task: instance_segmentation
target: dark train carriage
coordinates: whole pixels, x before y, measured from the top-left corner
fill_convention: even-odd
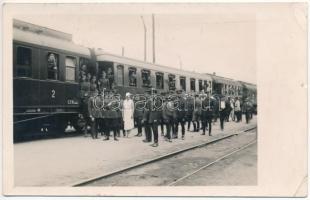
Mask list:
[[[115,89],[123,96],[127,92],[134,94],[140,94],[151,88],[155,88],[160,93],[169,91],[182,90],[186,92],[199,92],[203,90],[212,91],[212,81],[211,76],[197,73],[180,70],[174,68],[158,65],[120,56],[109,54],[101,50],[96,50],[95,52],[97,64],[97,73],[100,78],[101,71],[105,71],[109,78],[113,83]]]
[[[229,78],[218,76],[214,74],[212,74],[213,84],[213,92],[214,94],[227,96],[234,97],[242,97],[243,93],[243,86],[237,81]]]
[[[244,102],[247,98],[250,102],[252,102],[255,115],[257,112],[257,89],[256,85],[250,83],[239,81],[239,82],[242,86],[243,94],[242,99]]]
[[[62,133],[68,122],[74,123],[76,116],[79,111],[79,65],[85,64],[89,63],[90,55],[89,49],[72,44],[71,35],[20,21],[15,20],[13,28],[13,78],[14,132],[14,138],[27,136],[29,134],[47,134]]]

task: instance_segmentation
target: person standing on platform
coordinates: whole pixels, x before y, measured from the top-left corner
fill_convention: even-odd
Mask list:
[[[144,102],[140,102],[142,101],[142,99],[140,95],[135,96],[135,99],[134,99],[136,103],[135,102],[134,118],[137,126],[138,132],[135,136],[140,137],[142,136],[142,124],[143,116]]]
[[[229,95],[228,97],[225,101],[225,111],[226,109],[225,120],[227,122],[229,122],[229,119],[231,111],[232,110],[230,104],[230,99],[231,99]]]
[[[182,139],[183,141],[185,138],[185,130],[186,114],[187,114],[186,109],[186,100],[185,95],[181,92],[183,91],[177,91],[178,97],[178,105],[176,110],[176,114],[175,129],[176,137],[178,137],[178,130],[179,124],[181,125]]]
[[[201,101],[198,94],[196,96],[195,94],[194,104],[194,108],[192,120],[194,127],[194,132],[199,132],[200,128],[200,123],[199,123],[201,112]]]
[[[211,136],[212,128],[213,109],[214,105],[212,100],[211,102],[210,95],[204,96],[206,95],[203,95],[202,106],[202,125],[203,131],[202,135],[206,135],[205,134],[206,129],[209,129],[209,136]]]
[[[226,113],[226,102],[224,97],[221,97],[220,99],[219,106],[220,121],[220,125],[222,132],[224,129],[224,123],[227,111]]]
[[[186,97],[186,108],[187,112],[186,115],[187,127],[187,131],[191,130],[190,129],[190,126],[192,121],[194,106],[194,99],[192,95],[187,94]]]
[[[165,101],[162,108],[162,118],[166,126],[166,140],[170,142],[172,142],[172,135],[176,135],[175,134],[174,117],[174,108],[172,99],[171,99],[168,94],[165,98]],[[171,133],[172,131],[172,134]]]
[[[123,110],[122,105],[123,107],[123,102],[118,94],[115,94],[115,91],[114,94],[115,99],[117,102],[119,106],[116,110],[117,112],[117,119],[118,123],[117,132],[117,137],[120,137],[120,133],[121,129],[123,133],[123,137],[127,136],[125,134],[124,126],[123,115]]]
[[[123,115],[122,113],[124,125],[124,129],[126,133],[127,138],[128,137],[130,132],[134,127],[134,103],[132,99],[130,97],[130,93],[127,92],[126,95],[125,100],[123,102],[122,107]]]
[[[106,134],[106,138],[103,140],[109,140],[110,135],[110,131],[114,132],[113,133],[113,136],[115,141],[119,141],[118,140],[116,136],[117,136],[117,129],[119,125],[118,118],[117,110],[118,106],[118,102],[116,101],[115,100],[112,93],[110,93],[106,101],[107,105],[106,119],[107,129]]]
[[[88,109],[90,120],[91,130],[91,134],[93,139],[97,139],[98,137],[98,126],[100,119],[100,109],[97,103],[97,99],[96,98],[98,94],[96,93],[98,92],[93,92],[89,99],[88,100]]]
[[[153,89],[151,92],[151,96],[147,102],[146,107],[144,114],[144,120],[146,124],[145,126],[149,128],[146,128],[146,131],[150,131],[147,133],[148,141],[151,139],[151,136],[153,132],[154,142],[152,145],[154,147],[158,147],[158,128],[160,117],[160,113],[159,108],[155,105],[159,105],[157,101],[160,100],[155,96],[155,92]]]
[[[231,98],[230,104],[231,110],[232,108],[230,115],[231,120],[234,121],[235,121],[235,109],[234,102],[235,104],[234,99],[235,98]]]
[[[98,132],[99,132],[101,136],[105,135],[106,131],[106,110],[105,97],[104,93],[101,93],[97,96],[96,101],[96,107],[98,107],[100,116],[99,114],[98,127]]]
[[[234,107],[235,105],[235,110],[234,108],[237,119],[236,123],[237,122],[240,122],[241,118],[240,116],[241,114],[241,108],[240,101],[238,97],[236,97],[235,103]]]
[[[250,120],[251,110],[252,110],[252,106],[248,98],[246,98],[246,100],[244,104],[245,115],[246,119],[246,123],[248,124]]]
[[[145,105],[142,107],[144,107],[142,123],[144,125],[145,133],[145,139],[142,141],[147,143],[152,142],[152,137],[151,126],[148,122],[149,117],[150,113],[150,112],[147,107],[148,105],[149,100],[150,102],[151,96],[151,91],[147,91],[146,94],[146,98]]]

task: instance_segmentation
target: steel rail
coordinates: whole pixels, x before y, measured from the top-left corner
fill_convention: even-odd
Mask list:
[[[128,167],[123,168],[101,175],[82,181],[71,184],[72,187],[75,187],[84,186],[91,183],[99,180],[102,179],[117,175],[142,166],[155,162],[180,154],[184,152],[203,147],[226,139],[240,134],[257,128],[256,126],[237,132],[238,133],[233,133],[220,138],[214,139],[210,141],[204,142],[203,143],[179,150],[152,159],[140,162],[141,163],[134,164]]]
[[[190,173],[180,178],[179,178],[168,184],[168,186],[172,186],[181,181],[191,176],[208,167],[222,160],[227,157],[232,155],[250,146],[256,143],[257,141],[256,139],[247,144],[243,146],[238,148],[231,152],[218,158],[210,163],[209,163],[198,169],[193,172]]]

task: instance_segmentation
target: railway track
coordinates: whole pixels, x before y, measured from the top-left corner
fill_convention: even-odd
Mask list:
[[[232,137],[238,135],[252,131],[256,129],[256,126],[244,130],[239,132],[233,133],[229,135],[206,142],[187,148],[182,149],[177,151],[160,156],[156,158],[141,162],[130,166],[125,168],[120,169],[95,177],[76,183],[72,184],[73,187],[85,186],[92,185],[97,182],[101,182],[105,180],[113,178],[135,170],[143,168],[159,162],[168,160],[169,158],[173,159],[173,157],[180,155],[186,152],[190,152],[196,149],[198,149],[227,140]],[[182,180],[216,163],[221,160],[226,158],[233,154],[238,152],[256,142],[256,136],[255,139],[248,143],[242,146],[238,146],[224,155],[222,155],[213,160],[206,163],[201,167],[195,170],[180,177],[174,179],[168,183],[163,184],[172,186]]]

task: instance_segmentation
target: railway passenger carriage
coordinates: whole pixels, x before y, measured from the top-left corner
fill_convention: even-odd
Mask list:
[[[100,75],[104,71],[108,74],[112,73],[113,80],[115,87],[120,94],[123,95],[127,92],[131,92],[133,94],[141,94],[150,88],[155,88],[159,93],[164,92],[178,90],[182,90],[188,92],[200,92],[203,90],[208,90],[212,91],[212,81],[211,76],[202,74],[178,70],[174,68],[158,65],[120,56],[109,54],[101,50],[96,50],[95,53],[97,61],[97,74]]]
[[[90,58],[90,52],[88,48],[75,45],[71,41],[71,35],[20,21],[14,19],[13,30],[13,76],[14,126],[14,137],[25,136],[28,134],[47,134],[56,133],[65,128],[68,119],[74,119],[79,111],[80,104],[79,101],[79,80],[78,76],[79,70],[79,64],[87,63]]]

